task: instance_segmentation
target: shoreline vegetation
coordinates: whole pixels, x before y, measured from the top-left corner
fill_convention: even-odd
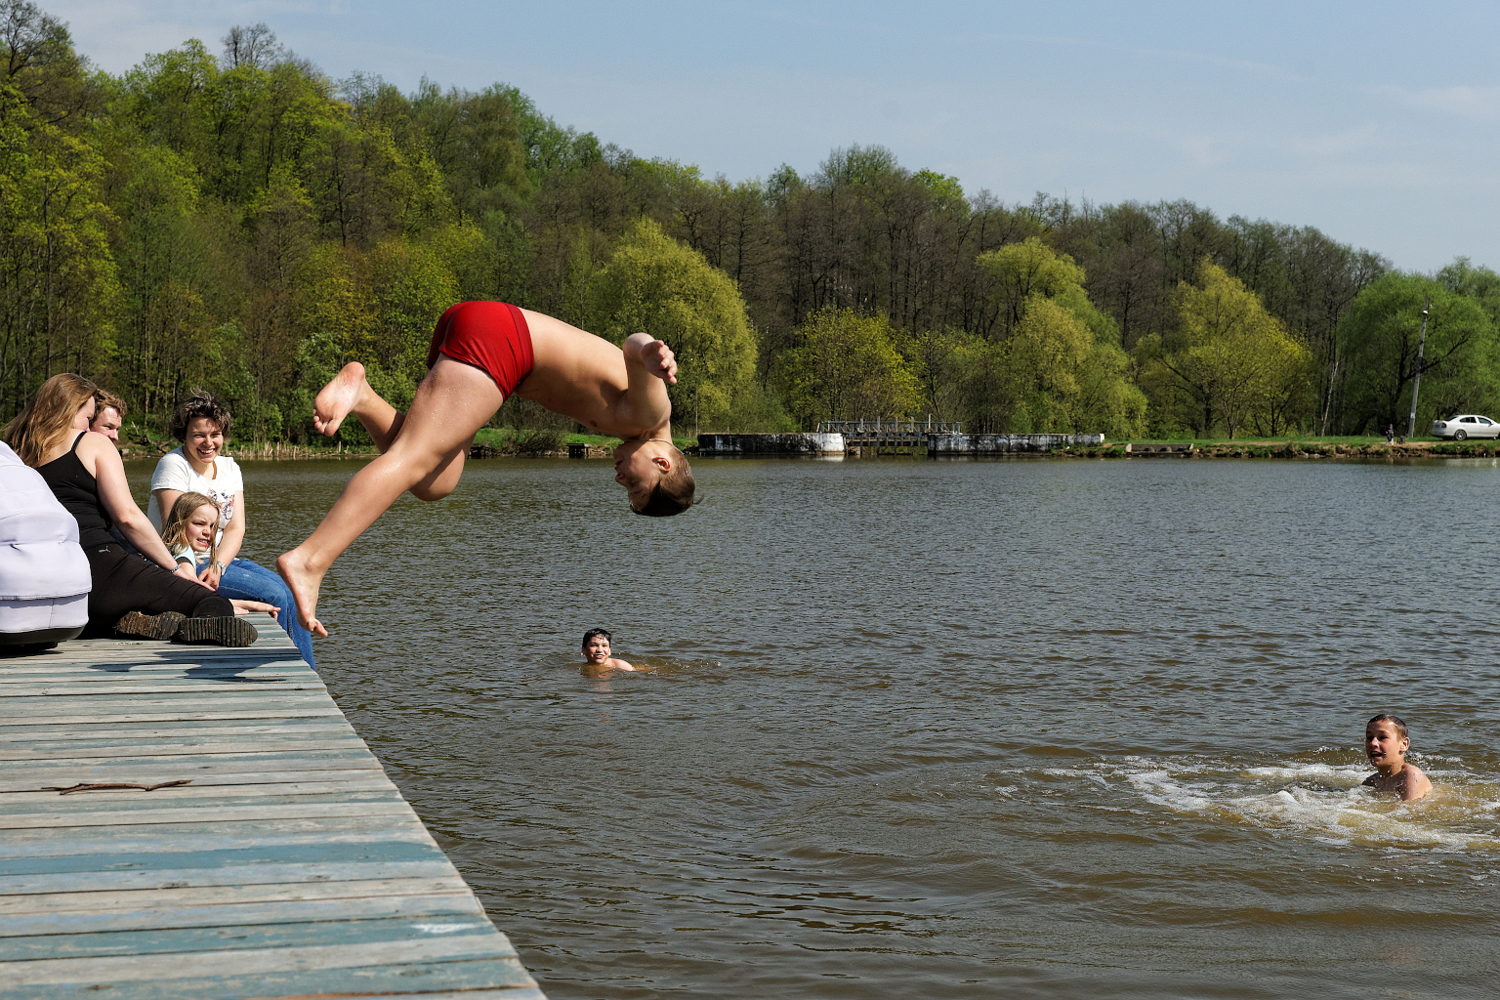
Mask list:
[[[1071,446],[1044,453],[1019,453],[995,458],[1086,458],[1115,459],[1148,457],[1143,447],[1170,446],[1170,457],[1201,459],[1236,458],[1299,459],[1399,459],[1500,457],[1500,441],[1420,439],[1387,443],[1383,436],[1293,437],[1273,439],[1208,440],[1202,439],[1144,439],[1107,441],[1099,445]],[[585,446],[587,459],[608,458],[620,439],[597,435],[526,431],[508,427],[481,429],[470,452],[470,459],[522,457],[543,458],[570,458],[570,446]],[[368,459],[379,454],[372,445],[347,445],[334,439],[327,446],[269,442],[229,443],[224,452],[237,461],[274,461]],[[138,425],[120,439],[120,448],[124,460],[152,460],[176,447],[176,441],[147,434]],[[674,445],[692,455],[697,447],[697,437],[673,437]]]
[[[314,396],[348,361],[360,361],[379,395],[405,409],[422,379],[435,320],[456,301],[497,299],[553,316],[616,342],[644,330],[671,344],[683,367],[669,393],[678,427],[733,433],[799,432],[832,418],[929,416],[978,434],[1101,433],[1111,440],[1336,438],[1405,425],[1419,379],[1418,427],[1455,413],[1500,413],[1500,275],[1461,256],[1434,274],[1399,273],[1381,253],[1339,242],[1314,228],[1217,213],[1186,200],[1105,204],[1048,196],[1010,202],[931,170],[906,167],[883,145],[837,147],[813,170],[782,164],[763,177],[736,181],[666,157],[647,158],[551,119],[517,87],[499,82],[476,93],[425,80],[408,94],[371,72],[336,80],[280,45],[266,24],[230,27],[219,48],[194,38],[119,75],[100,72],[73,44],[66,25],[29,0],[13,0],[0,55],[0,307],[0,422],[14,416],[48,376],[71,370],[123,398],[127,421],[160,435],[175,405],[198,386],[216,392],[233,411],[245,458],[366,455],[371,440],[355,422],[324,449],[311,420]],[[581,427],[514,396],[499,411],[479,454],[545,454],[577,443]]]

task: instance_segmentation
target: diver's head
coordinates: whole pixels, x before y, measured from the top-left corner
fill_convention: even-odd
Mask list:
[[[632,511],[649,516],[670,516],[683,512],[693,505],[695,496],[695,482],[685,455],[668,440],[651,438],[625,441],[615,449],[616,480],[627,489]]]

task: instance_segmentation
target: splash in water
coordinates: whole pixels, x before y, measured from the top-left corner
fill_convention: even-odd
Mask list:
[[[1372,771],[1366,763],[1350,763],[1348,753],[1325,751],[1313,756],[1337,759],[1304,761],[1272,766],[1233,767],[1226,761],[1158,762],[1131,758],[1121,775],[1136,793],[1154,806],[1227,823],[1316,838],[1326,842],[1468,851],[1500,851],[1500,780],[1477,774],[1454,758],[1430,758],[1421,764],[1434,784],[1434,791],[1421,801],[1407,804],[1375,793],[1361,784]]]

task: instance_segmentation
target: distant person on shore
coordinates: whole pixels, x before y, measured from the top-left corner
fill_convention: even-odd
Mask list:
[[[1380,714],[1371,719],[1366,728],[1366,753],[1371,764],[1376,767],[1377,773],[1364,781],[1364,785],[1375,789],[1377,793],[1395,794],[1404,802],[1419,800],[1433,789],[1431,782],[1419,768],[1404,761],[1410,745],[1407,726],[1401,718],[1390,714]]]
[[[634,671],[638,669],[626,661],[612,656],[611,633],[601,627],[587,631],[583,637],[581,649],[585,662],[585,672],[594,677],[611,670]]]
[[[1394,424],[1390,423],[1386,431],[1387,444],[1393,444],[1395,440],[1396,434]]]
[[[406,490],[421,500],[438,500],[454,490],[474,435],[512,394],[534,401],[602,433],[623,439],[615,451],[615,480],[626,488],[635,513],[669,517],[693,505],[695,486],[687,461],[670,439],[671,406],[666,387],[676,382],[677,362],[669,346],[645,333],[632,334],[620,347],[552,317],[499,302],[475,301],[451,306],[436,324],[427,360],[430,369],[405,415],[376,394],[366,380],[362,364],[350,363],[315,397],[314,425],[330,437],[351,412],[362,422],[382,454],[353,477],[327,516],[307,540],[278,559],[278,568],[295,597],[300,618],[316,635],[328,634],[315,615],[321,582],[334,560]]]
[[[89,430],[103,434],[118,446],[119,432],[123,424],[123,418],[126,412],[126,406],[122,399],[113,393],[103,390],[97,390],[95,394],[96,408],[94,420],[89,424]]]
[[[147,514],[153,526],[162,531],[164,519],[184,492],[195,492],[209,497],[219,511],[214,556],[197,566],[196,578],[228,599],[268,603],[279,608],[279,623],[286,629],[304,660],[315,668],[311,636],[297,621],[292,593],[277,574],[240,554],[247,530],[243,475],[236,461],[222,452],[234,422],[228,407],[213,392],[196,390],[174,411],[169,429],[183,445],[160,458],[151,480],[151,498]]]

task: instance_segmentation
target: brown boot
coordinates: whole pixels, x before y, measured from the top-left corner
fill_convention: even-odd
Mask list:
[[[184,643],[213,644],[228,647],[248,647],[258,639],[258,629],[240,617],[228,616],[224,617],[201,617],[187,618],[177,630],[173,641]]]
[[[168,611],[155,616],[151,616],[138,611],[131,611],[124,616],[116,623],[115,630],[125,635],[158,640],[167,640],[177,634],[182,622],[186,621],[186,616],[178,612]]]

